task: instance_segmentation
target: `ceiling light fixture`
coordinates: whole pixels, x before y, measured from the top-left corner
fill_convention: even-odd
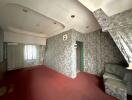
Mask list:
[[[22,27],[20,26],[17,27],[20,29],[22,29]]]
[[[89,27],[90,26],[86,26],[87,30]]]
[[[54,22],[52,23],[56,24],[58,23]]]
[[[24,8],[23,11],[23,12],[27,13],[28,11],[28,10]]]
[[[37,27],[41,26],[39,25],[41,24],[36,24]]]
[[[71,15],[71,18],[75,18],[75,15]]]

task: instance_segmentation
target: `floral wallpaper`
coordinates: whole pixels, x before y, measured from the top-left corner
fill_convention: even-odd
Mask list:
[[[123,55],[126,60],[128,64],[132,65],[132,9],[130,9],[121,13],[108,17],[103,11],[102,9],[98,9],[98,10],[94,12],[94,15],[101,26],[103,31],[108,31],[112,37],[117,46]]]
[[[125,64],[126,64],[126,62],[123,56],[114,42],[112,38],[109,33],[110,32],[102,32],[101,30],[97,30],[97,31],[85,34],[82,34],[74,30],[73,31],[73,35],[75,39],[74,41],[82,41],[84,44],[84,71],[89,73],[98,75],[102,75],[104,71],[104,65],[107,63]]]
[[[108,31],[110,34],[115,43],[121,52],[125,59],[129,65],[130,67],[132,64],[132,9],[130,9],[126,11],[120,13],[109,17],[100,9],[96,11],[95,10],[94,15],[101,26],[103,31]],[[127,92],[130,96],[132,93],[132,89],[130,88],[131,86],[129,84],[132,84],[130,81],[128,85],[127,83],[126,85],[127,89]],[[107,89],[106,88],[106,92],[110,92],[109,91],[111,87]],[[126,98],[125,94],[124,95],[122,94],[123,97],[125,97],[125,98],[122,100],[126,100],[125,99]],[[114,91],[118,94],[119,94],[119,91]],[[104,85],[107,87],[107,84]],[[125,76],[126,78],[129,76]]]
[[[97,30],[97,31],[85,34],[83,34],[73,29],[70,30],[55,36],[51,37],[47,39],[47,43],[45,57],[45,64],[50,67],[56,70],[61,73],[65,74],[66,76],[74,78],[75,76],[76,78],[76,49],[74,46],[77,40],[83,42],[84,58],[84,71],[93,74],[100,75],[103,73],[104,69],[104,64],[107,63],[117,63],[117,64],[125,60],[124,59],[124,58],[118,49],[108,32],[103,32],[99,30]],[[63,35],[64,35],[67,34],[68,38],[67,40],[63,41]]]
[[[47,43],[45,56],[45,64],[49,66],[49,67],[54,69],[61,73],[65,74],[67,76],[71,77],[75,77],[76,75],[76,68],[73,66],[76,66],[72,64],[74,64],[74,58],[73,60],[74,55],[73,54],[74,44],[72,40],[72,30],[68,30],[70,31],[67,31],[58,35],[52,37],[47,39]],[[67,34],[65,35],[67,35],[67,40],[64,41],[63,39],[63,35]]]

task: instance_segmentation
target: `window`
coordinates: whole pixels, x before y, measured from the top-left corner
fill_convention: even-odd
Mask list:
[[[24,56],[25,60],[36,60],[37,58],[37,47],[34,45],[25,45],[24,52]]]

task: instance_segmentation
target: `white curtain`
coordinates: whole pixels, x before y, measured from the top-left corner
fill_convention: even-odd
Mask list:
[[[20,44],[12,43],[8,43],[7,50],[7,54],[8,66],[8,70],[12,70],[25,67],[30,67],[36,65],[41,65],[43,64],[44,56],[44,49],[45,51],[44,47],[45,48],[44,46],[36,45]]]
[[[29,66],[38,65],[39,63],[39,46],[33,45],[24,45],[24,66]]]

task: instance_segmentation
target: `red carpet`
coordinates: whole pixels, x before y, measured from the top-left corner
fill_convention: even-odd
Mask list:
[[[37,67],[24,69],[8,72],[8,74],[6,76],[4,81],[2,81],[0,85],[8,86],[10,92],[6,93],[6,95],[0,97],[0,100],[117,100],[117,99],[104,93],[102,86],[103,83],[102,78],[86,73],[81,72],[81,73],[78,74],[77,78],[73,79],[67,77],[48,68],[44,66],[39,66]]]

